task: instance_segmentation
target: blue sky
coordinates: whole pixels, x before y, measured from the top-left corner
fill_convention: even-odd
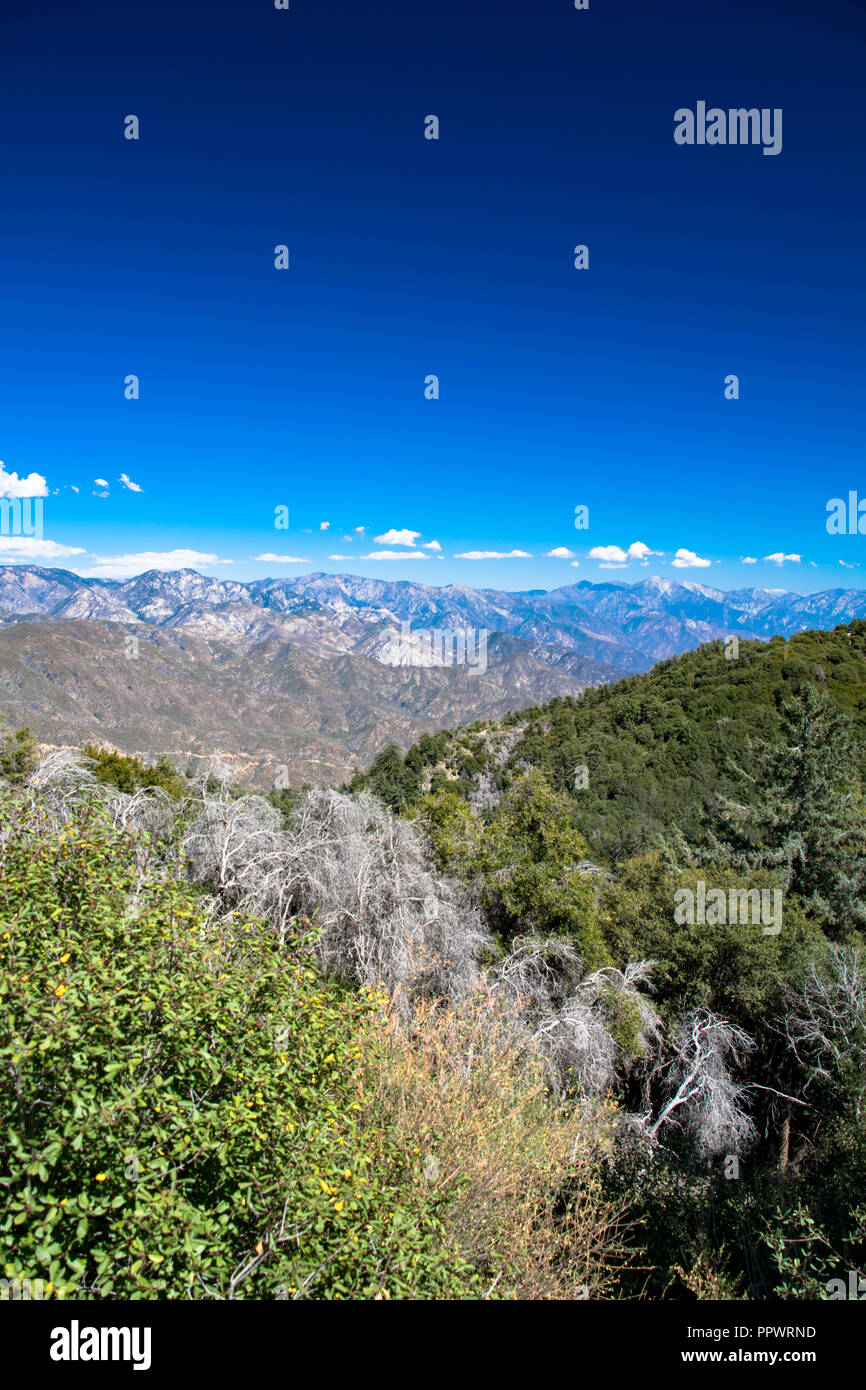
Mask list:
[[[729,588],[758,584],[807,590],[865,583],[866,536],[827,535],[826,502],[865,489],[864,440],[866,277],[863,260],[866,6],[846,0],[709,6],[592,1],[585,12],[565,0],[441,0],[434,6],[292,0],[289,12],[257,3],[85,4],[6,12],[0,25],[2,351],[0,355],[0,490],[43,492],[43,538],[0,536],[0,560],[45,563],[110,577],[181,564],[239,579],[321,570],[515,589],[663,574]],[[783,110],[783,149],[675,144],[674,112],[698,105]],[[140,117],[140,140],[124,139],[126,115]],[[275,270],[274,247],[289,245],[290,269]],[[575,245],[589,246],[589,270],[573,268]],[[140,378],[140,400],[123,398],[128,374]],[[427,115],[440,117],[439,140],[423,138]],[[574,529],[576,505],[589,507],[589,530]],[[739,400],[724,399],[727,375],[739,377]],[[439,377],[439,400],[424,399],[428,375]],[[288,508],[289,530],[274,528],[275,508]]]

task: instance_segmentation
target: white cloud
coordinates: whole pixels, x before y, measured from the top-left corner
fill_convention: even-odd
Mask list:
[[[272,553],[264,553],[253,557],[253,561],[269,563],[310,563],[310,557],[297,557],[289,555],[280,555]]]
[[[27,477],[21,477],[15,472],[6,473],[4,464],[0,460],[0,496],[11,498],[26,498],[45,497],[49,495],[45,478],[32,471]]]
[[[842,567],[849,568],[854,568],[859,567],[859,562],[847,562],[840,559],[839,563]]]
[[[664,555],[662,551],[652,549],[642,541],[635,541],[630,544],[627,551],[616,545],[598,546],[591,548],[589,554],[590,558],[600,561],[600,568],[619,568],[626,567],[629,561],[635,560],[644,565],[649,565],[649,556],[659,556]]]
[[[346,560],[352,560],[359,557],[339,554],[332,554],[327,557],[331,560],[337,560],[341,561]]]
[[[757,562],[756,557],[745,556],[747,557],[741,557],[741,563],[746,564],[756,564]]]
[[[765,561],[774,563],[780,566],[787,562],[794,563],[800,563],[802,558],[800,554],[786,554],[783,552],[776,552],[764,557]]]
[[[118,481],[128,490],[139,493],[143,491],[142,487],[130,479],[128,475],[124,472],[119,476]]]
[[[408,529],[397,529],[391,528],[383,534],[374,538],[377,543],[388,545],[400,545],[413,547],[422,533]]]
[[[343,535],[341,538],[341,542],[353,543],[354,537],[350,535]]]
[[[679,548],[672,563],[673,566],[679,568],[709,567],[711,563],[710,559],[705,559],[699,556],[693,551],[683,548]]]
[[[328,521],[324,521],[320,523],[320,531],[327,531],[330,527],[331,523]]]
[[[104,488],[107,488],[109,485],[107,480],[100,478],[94,478],[93,482],[97,486]]]
[[[431,540],[431,541],[423,544],[422,548],[431,550],[432,551],[440,552],[442,548],[438,540]]]
[[[86,553],[83,548],[67,546],[50,540],[38,539],[32,537],[0,536],[0,556],[9,555],[32,559],[57,559]]]
[[[554,548],[550,551],[545,553],[544,558],[562,558],[566,559],[571,558],[575,553],[568,548],[563,546]]]
[[[637,541],[630,544],[628,551],[628,555],[630,559],[636,559],[644,564],[648,564],[648,556],[661,556],[663,552],[652,549],[642,542]]]
[[[477,560],[495,559],[518,558],[532,558],[530,553],[516,549],[509,552],[481,551],[471,551],[456,554],[454,558]]]
[[[395,551],[384,550],[369,553],[369,554],[360,558],[372,560],[415,560],[426,561],[429,557],[418,552],[404,551],[395,552]]]
[[[357,526],[355,529],[356,533],[362,535],[365,533],[366,527],[364,526]]]
[[[627,561],[628,557],[626,552],[616,545],[592,547],[589,552],[589,557],[603,562],[607,565],[613,563],[621,565]]]
[[[187,549],[176,549],[168,552],[143,552],[113,556],[94,556],[92,563],[86,568],[75,567],[75,572],[83,577],[106,578],[123,577],[138,574],[151,569],[170,570],[185,568],[195,568],[201,565],[225,564],[229,563],[215,555]]]
[[[571,561],[571,567],[580,567],[580,561],[578,560],[575,560]]]
[[[81,491],[80,490],[78,486],[73,485],[69,485],[71,490],[77,494]]]

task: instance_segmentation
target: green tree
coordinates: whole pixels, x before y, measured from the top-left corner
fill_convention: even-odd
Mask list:
[[[399,812],[416,799],[420,791],[420,777],[415,767],[408,767],[398,746],[392,741],[374,758],[365,781],[366,786],[395,812]],[[359,789],[354,781],[351,788]]]
[[[455,792],[440,792],[423,803],[428,828],[441,867],[477,885],[493,929],[506,941],[523,932],[564,936],[574,941],[588,970],[610,963],[594,915],[595,895],[591,880],[578,865],[588,857],[587,845],[574,822],[574,805],[567,795],[554,791],[541,773],[532,770],[517,779],[485,821],[476,818]]]
[[[829,935],[842,936],[865,924],[866,839],[851,721],[824,693],[809,682],[781,705],[782,741],[750,740],[748,765],[735,767],[745,796],[719,798],[711,826],[710,853],[743,868],[767,867],[780,873],[785,891],[798,897],[824,920]]]

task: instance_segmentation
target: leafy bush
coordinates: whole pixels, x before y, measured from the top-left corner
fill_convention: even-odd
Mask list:
[[[13,784],[20,784],[35,770],[39,760],[35,740],[29,728],[24,727],[13,731],[3,732],[2,722],[0,724],[0,776]]]
[[[7,1278],[42,1278],[50,1296],[64,1298],[461,1297],[476,1287],[471,1265],[448,1247],[438,1212],[442,1204],[386,1132],[362,1129],[359,1119],[366,1102],[357,1079],[360,1056],[372,1042],[380,1001],[372,991],[352,994],[325,982],[309,957],[280,950],[272,929],[257,921],[212,922],[193,888],[167,875],[134,889],[133,836],[112,831],[99,809],[82,804],[59,831],[6,793],[0,807],[5,825],[0,846],[0,995],[2,999],[0,1118],[4,1142],[0,1163],[0,1263]]]

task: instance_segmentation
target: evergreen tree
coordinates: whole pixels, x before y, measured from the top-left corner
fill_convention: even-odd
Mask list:
[[[719,797],[709,836],[711,854],[743,869],[768,868],[778,871],[784,891],[798,896],[823,919],[829,935],[838,936],[866,923],[866,862],[866,829],[859,804],[860,794],[850,719],[824,693],[809,682],[781,705],[781,741],[749,740],[750,766],[734,768],[745,793],[738,799]]]
[[[407,766],[398,746],[392,742],[387,745],[376,757],[371,764],[367,780],[367,787],[394,811],[399,812],[418,796],[420,788],[420,779],[417,771]]]

